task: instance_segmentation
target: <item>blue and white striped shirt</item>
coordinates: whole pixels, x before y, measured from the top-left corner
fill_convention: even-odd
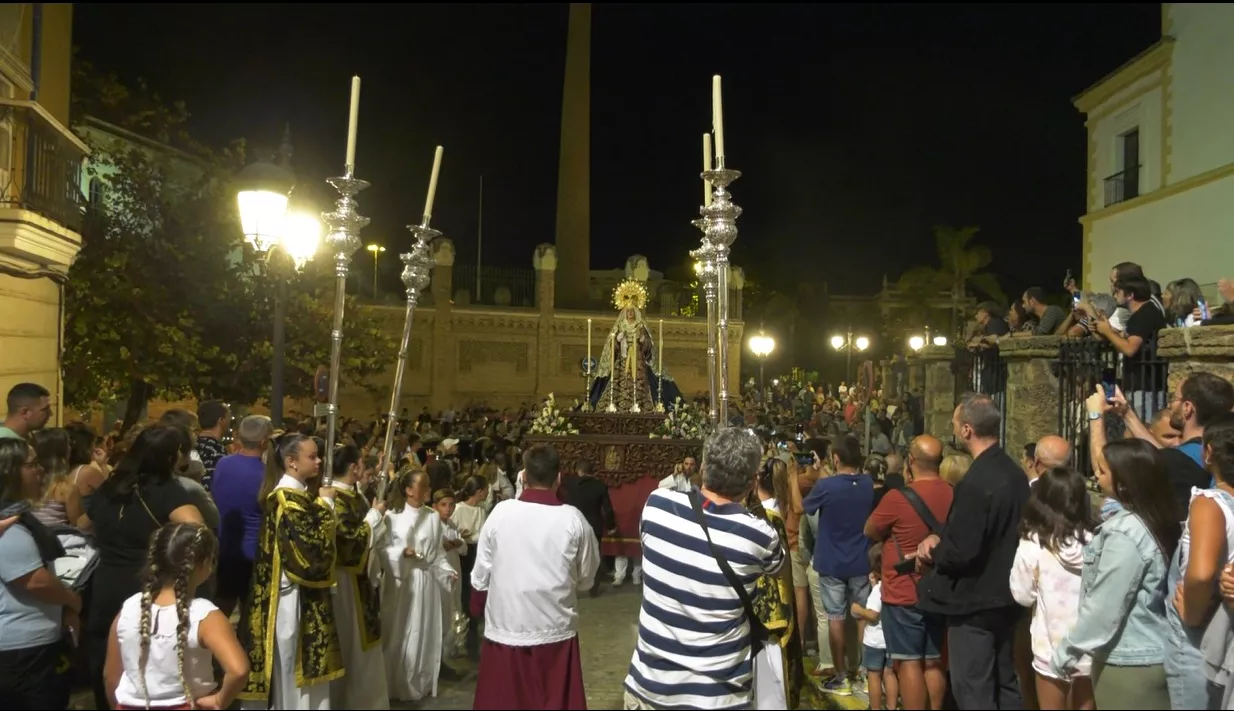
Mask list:
[[[753,673],[749,627],[739,598],[714,559],[702,529],[697,523],[687,492],[660,488],[651,494],[643,510],[641,529],[643,560],[643,598],[639,621],[639,637],[625,683],[626,689],[655,709],[751,709]],[[704,511],[712,540],[753,597],[759,575],[778,573],[784,559],[784,548],[775,530],[737,503],[716,505],[704,500]]]

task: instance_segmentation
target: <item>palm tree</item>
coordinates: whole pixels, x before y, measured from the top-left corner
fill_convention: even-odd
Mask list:
[[[971,291],[978,292],[1001,304],[1009,303],[995,276],[985,269],[994,261],[989,247],[972,243],[979,230],[975,225],[961,228],[938,226],[933,229],[940,267],[919,266],[907,271],[897,283],[903,295],[912,295],[913,299],[929,299],[944,291],[949,291],[951,300],[951,335],[957,334],[961,322],[964,297]]]

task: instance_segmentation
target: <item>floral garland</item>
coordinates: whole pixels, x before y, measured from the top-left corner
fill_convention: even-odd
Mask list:
[[[567,417],[563,415],[556,405],[554,394],[549,393],[540,412],[532,423],[530,429],[531,434],[550,436],[578,435],[579,431]]]
[[[662,423],[648,436],[655,438],[695,440],[703,439],[706,435],[710,426],[707,418],[701,409],[678,397]]]

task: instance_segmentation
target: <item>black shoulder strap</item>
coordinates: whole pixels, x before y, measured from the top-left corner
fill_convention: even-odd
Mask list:
[[[898,490],[926,525],[931,533],[937,535],[941,535],[942,531],[942,527],[932,512],[920,496],[909,486],[905,486]]]
[[[765,628],[755,612],[751,598],[735,572],[711,539],[709,528],[706,522],[699,495],[694,490],[686,493],[694,512],[696,521],[703,531],[709,547],[714,558],[724,576],[739,598],[750,625],[752,637],[757,640],[765,638]]]

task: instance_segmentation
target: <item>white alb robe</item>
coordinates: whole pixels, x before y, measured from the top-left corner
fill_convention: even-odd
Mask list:
[[[448,659],[465,653],[465,640],[459,629],[459,616],[463,614],[461,596],[462,590],[461,585],[455,585],[453,589],[443,595],[443,656]],[[462,545],[445,552],[446,557],[456,576],[462,578],[461,556],[467,552],[467,546],[452,520],[443,520],[444,541],[458,542]]]
[[[443,620],[443,597],[457,586],[457,578],[442,547],[444,532],[439,514],[429,506],[413,507],[409,505],[400,512],[386,512],[386,529],[381,547],[383,567],[382,600],[383,651],[386,663],[387,687],[391,699],[416,701],[428,696],[436,696],[439,672],[442,660]],[[410,547],[416,553],[416,557],[404,557],[404,550]]]
[[[246,711],[273,709],[292,711],[326,711],[330,709],[330,684],[322,683],[307,687],[297,686],[296,673],[300,622],[299,597],[300,587],[289,580],[285,573],[281,575],[279,595],[276,611],[274,655],[268,701],[241,701],[241,708]],[[285,473],[276,487],[305,491],[305,485]]]
[[[377,643],[365,651],[361,634],[356,590],[359,584],[372,585],[372,580],[358,580],[354,572],[336,568],[336,584],[332,590],[336,623],[339,635],[341,653],[346,673],[343,677],[332,682],[330,694],[332,707],[339,709],[365,709],[385,711],[390,708],[382,644]],[[370,509],[364,520],[372,531],[369,538],[370,558],[376,542],[383,529],[384,519],[377,511]],[[334,483],[335,488],[342,488],[348,484]],[[329,502],[333,507],[333,498]]]

